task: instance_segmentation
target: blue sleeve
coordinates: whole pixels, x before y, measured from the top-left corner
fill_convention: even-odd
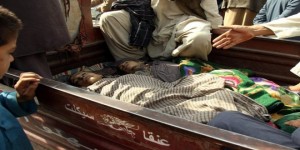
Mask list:
[[[300,0],[290,0],[287,5],[285,10],[278,16],[279,17],[274,19],[274,20],[276,19],[283,18],[296,14],[300,12]]]
[[[300,128],[296,129],[292,134],[292,138],[293,142],[300,146]]]
[[[266,14],[267,12],[267,4],[265,4],[261,9],[257,15],[255,17],[253,21],[253,24],[261,24],[266,22],[267,20]]]
[[[28,115],[37,111],[37,106],[33,100],[26,102],[18,103],[17,99],[16,98],[17,93],[15,92],[1,92],[0,95],[0,102],[3,107],[4,107],[16,117],[19,117]]]

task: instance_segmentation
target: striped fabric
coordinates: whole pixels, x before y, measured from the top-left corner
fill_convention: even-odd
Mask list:
[[[165,82],[148,76],[129,74],[130,75],[125,75],[118,78],[109,78],[103,79],[88,87],[88,90],[126,102],[134,104],[161,112],[180,117],[189,120],[201,123],[206,123],[212,119],[217,113],[224,111],[237,111],[265,120],[265,121],[269,120],[268,113],[265,108],[246,96],[224,89],[224,79],[218,77],[214,75],[208,74],[191,75],[191,76],[184,77],[172,83]]]

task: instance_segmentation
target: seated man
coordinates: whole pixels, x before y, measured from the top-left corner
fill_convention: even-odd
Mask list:
[[[140,29],[142,33],[151,35],[148,37],[137,37],[136,39],[150,39],[149,43],[141,46],[137,46],[131,42],[132,38],[135,39],[135,35],[131,33],[133,25],[131,21],[134,14],[130,13],[132,11],[127,12],[128,9],[112,11],[103,13],[100,19],[100,27],[103,32],[104,37],[112,54],[117,61],[126,58],[132,58],[139,59],[144,57],[147,53],[152,58],[163,59],[167,59],[173,56],[196,57],[207,60],[207,56],[210,52],[212,48],[211,45],[211,35],[210,30],[222,24],[222,18],[219,14],[218,10],[217,1],[213,0],[193,0],[190,4],[183,0],[150,0],[146,1],[148,7],[152,7],[154,12],[154,19],[152,18],[146,21],[146,23],[152,21],[155,23],[148,25],[155,27],[155,31],[150,30]],[[136,20],[145,20],[140,18]],[[147,29],[148,26],[142,26]]]
[[[269,125],[262,121],[247,115],[242,114],[238,112],[223,112],[219,114],[207,124],[220,128],[231,131],[256,138],[271,142],[289,147],[299,149],[300,147],[300,120],[295,120],[287,122],[285,123],[291,126],[298,127],[298,129],[296,130],[291,134],[288,133],[275,128]]]

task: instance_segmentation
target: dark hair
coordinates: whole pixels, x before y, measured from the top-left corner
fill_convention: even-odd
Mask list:
[[[22,23],[20,19],[12,12],[5,8],[1,6],[0,7],[0,46],[2,46],[8,43],[9,40],[18,34],[18,33],[22,28]]]

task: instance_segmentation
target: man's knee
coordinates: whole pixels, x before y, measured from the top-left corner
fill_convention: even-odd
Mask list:
[[[112,20],[114,16],[114,13],[112,12],[106,12],[102,14],[101,15],[99,21],[100,28],[101,27],[103,27],[103,25],[109,23],[111,19]]]
[[[100,29],[103,30],[113,28],[113,29],[122,27],[128,29],[126,28],[130,28],[130,18],[129,13],[123,10],[118,10],[116,11],[112,11],[106,12],[102,14],[101,15],[99,21]]]
[[[198,32],[190,35],[185,39],[186,41],[190,46],[180,54],[180,56],[187,57],[194,57],[199,58],[205,60],[207,60],[207,56],[208,56],[212,49],[211,40],[211,34],[208,32]]]

